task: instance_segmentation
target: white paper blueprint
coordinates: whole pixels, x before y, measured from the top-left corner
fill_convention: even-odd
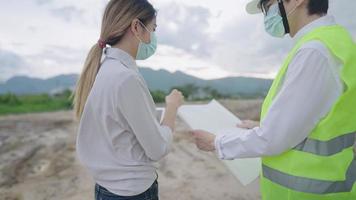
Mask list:
[[[226,132],[232,132],[237,129],[236,125],[241,121],[238,118],[218,102],[216,100],[212,100],[210,103],[203,105],[184,105],[179,108],[178,113],[179,117],[192,129],[198,129],[205,130],[212,133],[216,134],[223,130]],[[261,170],[261,158],[243,158],[245,159],[225,160],[222,161],[233,174],[243,185],[247,185],[253,181],[258,177]]]

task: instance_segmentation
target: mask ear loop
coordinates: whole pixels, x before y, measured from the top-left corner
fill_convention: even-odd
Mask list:
[[[143,24],[144,23],[139,20],[140,25],[149,33],[151,34],[151,30],[150,32],[147,27]],[[142,43],[144,43],[139,37],[135,35],[136,38]]]
[[[285,33],[288,34],[290,33],[290,29],[287,16],[286,12],[284,7],[283,0],[278,0],[278,4],[281,16],[282,16],[284,28],[285,28]]]

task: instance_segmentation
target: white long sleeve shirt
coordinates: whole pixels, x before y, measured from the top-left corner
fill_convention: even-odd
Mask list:
[[[215,140],[215,145],[217,153],[220,159],[228,159],[269,156],[278,155],[294,147],[304,140],[323,117],[325,117],[331,109],[333,105],[343,92],[343,83],[339,76],[342,66],[341,62],[331,54],[325,45],[318,41],[311,41],[304,44],[298,51],[296,55],[290,64],[278,93],[274,99],[265,117],[261,122],[259,127],[247,130],[237,130],[232,133],[219,133]],[[301,29],[294,38],[294,42],[296,42],[307,33],[321,26],[335,25],[335,19],[331,16],[324,16]]]
[[[93,177],[96,183],[104,187],[113,193],[122,196],[133,196],[141,193],[147,190],[153,183],[157,177],[156,168],[153,164],[168,153],[172,140],[172,131],[169,127],[160,125],[156,115],[156,109],[155,105],[144,80],[140,74],[133,58],[125,52],[116,48],[106,49],[106,56],[96,77],[95,82],[85,105],[79,127],[77,141],[77,151],[78,157],[82,164],[86,167]]]

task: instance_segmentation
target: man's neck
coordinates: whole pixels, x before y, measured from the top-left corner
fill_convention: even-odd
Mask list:
[[[299,17],[298,21],[292,26],[290,28],[290,36],[293,38],[302,28],[316,20],[319,19],[325,15],[304,15],[300,17]]]

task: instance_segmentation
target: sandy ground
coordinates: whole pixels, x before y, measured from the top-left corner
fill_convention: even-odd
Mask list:
[[[77,124],[72,117],[72,112],[65,112],[61,112],[7,116],[0,118],[0,200],[89,200],[94,199],[93,189],[94,183],[87,171],[80,165],[75,156],[75,144]],[[214,154],[198,151],[187,131],[187,127],[178,119],[177,124],[177,130],[174,137],[174,142],[171,153],[158,163],[160,199],[165,200],[204,200],[208,199],[231,200],[251,200],[260,199],[258,180],[245,187],[236,180]],[[252,101],[221,101],[226,107],[243,119],[258,119],[261,101],[256,100]]]

